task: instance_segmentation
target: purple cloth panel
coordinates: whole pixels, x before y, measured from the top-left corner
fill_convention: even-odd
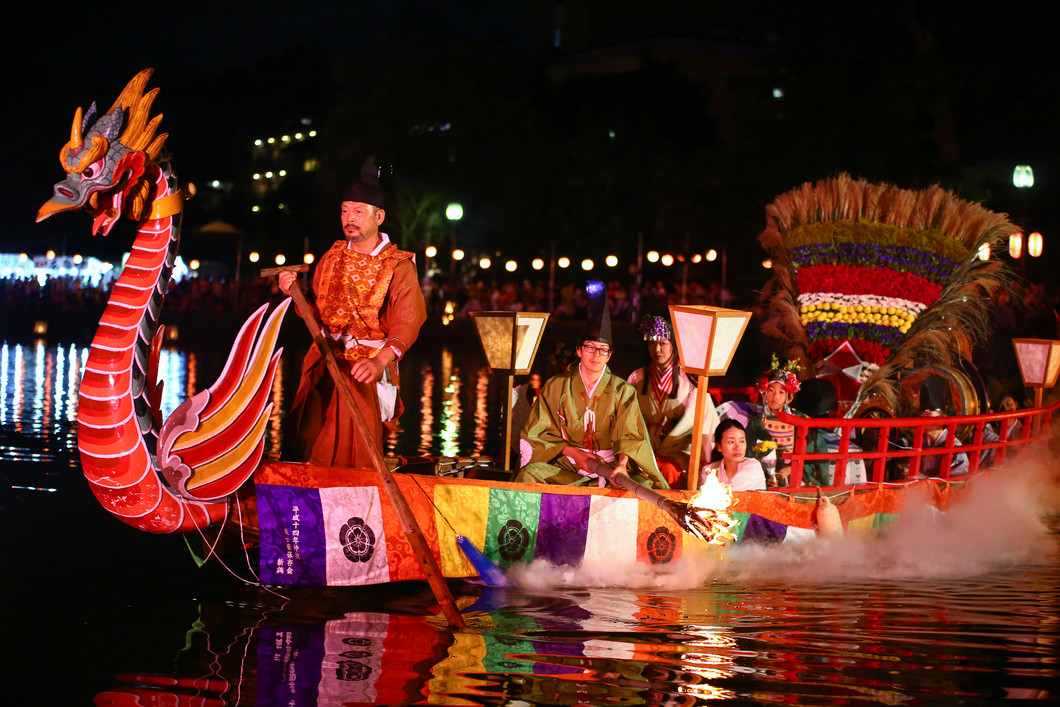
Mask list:
[[[537,541],[534,555],[535,559],[544,559],[556,565],[579,565],[582,559],[585,549],[591,497],[587,495],[565,495],[543,493],[541,499]]]
[[[786,536],[787,526],[754,514],[750,514],[747,520],[745,529],[740,542],[754,542],[764,544],[774,544],[782,542]]]
[[[323,533],[324,525],[319,494],[317,489],[259,484],[256,488],[260,529],[260,572],[262,582],[266,584],[296,586],[326,586],[326,545]]]

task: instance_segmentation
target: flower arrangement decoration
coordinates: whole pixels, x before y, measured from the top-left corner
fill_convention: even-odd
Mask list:
[[[789,343],[789,356],[804,356],[818,364],[847,340],[866,365],[860,399],[877,390],[890,401],[897,399],[899,370],[915,362],[949,366],[954,352],[970,349],[956,339],[975,340],[986,336],[985,300],[1011,278],[998,258],[981,262],[975,255],[980,246],[997,244],[1017,229],[1003,216],[936,186],[916,191],[842,176],[805,184],[777,197],[767,208],[767,228],[758,239],[773,259],[773,275],[762,296],[769,313],[762,332]]]
[[[757,458],[777,449],[777,442],[770,440],[762,440],[753,445],[751,451]]]

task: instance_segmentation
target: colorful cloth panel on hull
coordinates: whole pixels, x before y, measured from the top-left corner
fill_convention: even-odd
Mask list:
[[[477,574],[456,543],[456,533],[466,536],[503,570],[517,563],[546,560],[556,565],[578,565],[584,561],[668,564],[681,556],[687,536],[666,512],[618,490],[503,483],[395,474],[396,478],[445,577],[472,577]],[[302,464],[272,463],[261,466],[255,476],[261,540],[261,578],[266,584],[308,586],[347,586],[425,579],[396,514],[372,471],[323,468]]]

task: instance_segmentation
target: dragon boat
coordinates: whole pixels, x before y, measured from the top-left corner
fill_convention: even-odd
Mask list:
[[[832,187],[800,192],[809,204],[798,219],[790,199],[777,201],[763,242],[778,262],[772,304],[787,316],[784,338],[811,369],[849,395],[844,416],[812,419],[780,415],[795,431],[790,488],[734,494],[722,484],[643,495],[627,489],[517,484],[481,459],[438,474],[440,460],[389,460],[391,474],[444,578],[476,577],[480,569],[468,559],[467,541],[501,570],[537,560],[573,565],[588,561],[635,562],[661,568],[704,550],[711,541],[761,539],[786,542],[813,536],[821,526],[822,498],[846,529],[870,529],[886,524],[914,494],[944,508],[966,482],[1046,436],[1057,405],[984,415],[975,394],[960,386],[963,415],[927,420],[910,416],[901,390],[926,366],[955,372],[956,333],[940,340],[940,322],[976,323],[976,308],[967,302],[1000,284],[996,265],[972,263],[968,254],[1002,236],[1008,221],[988,218],[936,192],[929,195],[934,209],[926,231],[947,258],[933,258],[931,272],[900,271],[923,293],[917,301],[891,296],[886,322],[878,315],[863,327],[816,327],[820,314],[834,311],[840,324],[859,295],[851,287],[808,284],[806,262],[844,255],[850,229],[832,228],[832,239],[814,251],[811,224],[836,223],[837,214],[858,224],[902,197],[895,190],[854,187],[847,180],[836,187],[843,195],[821,205]],[[216,382],[179,405],[167,419],[161,419],[158,361],[162,338],[159,315],[178,248],[183,194],[169,163],[161,158],[166,135],[157,132],[161,116],[149,116],[158,88],[145,92],[150,69],[132,79],[106,114],[78,109],[60,158],[67,175],[38,214],[38,221],[63,211],[84,210],[92,216],[92,233],[106,235],[123,215],[139,224],[131,253],[115,285],[91,345],[79,391],[78,446],[83,472],[94,495],[111,516],[149,533],[200,533],[212,552],[227,538],[238,537],[240,548],[258,547],[257,576],[269,585],[348,586],[425,579],[425,570],[379,474],[372,470],[320,468],[263,458],[265,426],[273,407],[270,391],[281,353],[275,346],[289,299],[269,314],[263,306],[246,321]],[[828,465],[830,481],[822,488],[802,486],[802,468],[808,462]],[[806,438],[817,431],[828,432],[836,441],[827,453],[807,453]],[[946,428],[949,442],[936,449],[924,443],[928,424]],[[896,226],[884,235],[920,242],[912,226]],[[972,459],[966,474],[952,475],[952,459],[963,452]],[[922,460],[938,457],[937,472],[923,479]],[[877,334],[892,337],[894,354],[871,340]],[[944,222],[961,237],[946,240],[935,226]]]

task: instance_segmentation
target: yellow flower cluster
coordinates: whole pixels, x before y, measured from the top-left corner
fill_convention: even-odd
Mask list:
[[[800,318],[803,325],[814,322],[870,323],[878,325],[896,327],[902,334],[906,333],[915,319],[915,315],[903,311],[899,308],[869,305],[840,305],[832,303],[804,305],[800,308],[801,313]]]

